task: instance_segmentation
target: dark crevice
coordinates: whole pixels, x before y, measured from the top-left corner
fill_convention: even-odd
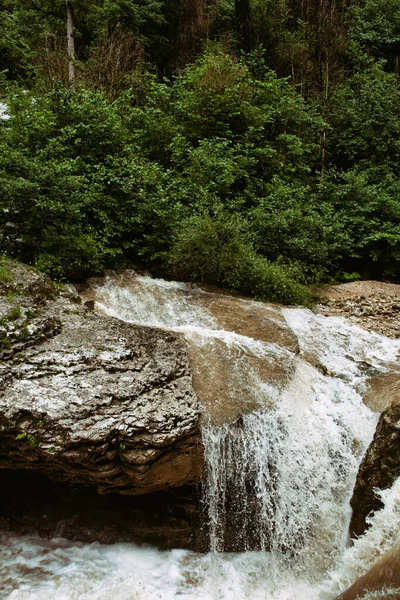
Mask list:
[[[70,485],[66,483],[54,482],[44,476],[34,472],[22,470],[4,470],[0,471],[0,529],[13,531],[19,534],[38,534],[45,537],[64,537],[73,541],[110,543],[131,542],[139,544],[151,544],[161,549],[180,548],[199,549],[200,531],[200,513],[198,491],[195,486],[186,486],[161,492],[140,496],[124,496],[116,494],[99,495],[94,489],[80,485]]]

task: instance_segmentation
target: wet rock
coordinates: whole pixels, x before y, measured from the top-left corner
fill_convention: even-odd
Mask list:
[[[189,355],[194,388],[202,411],[202,422],[214,425],[233,423],[242,415],[262,407],[273,407],[277,397],[277,390],[285,388],[293,378],[299,346],[297,337],[287,324],[280,308],[246,299],[238,295],[227,295],[226,291],[212,286],[202,286],[144,278],[126,270],[123,274],[112,274],[104,280],[95,279],[88,281],[88,288],[81,294],[86,301],[95,300],[99,305],[100,310],[113,305],[113,313],[123,318],[146,322],[150,306],[152,318],[168,327],[173,320],[174,326],[184,326]]]
[[[112,318],[95,314],[65,297],[55,297],[56,291],[47,278],[29,268],[12,264],[12,287],[26,294],[32,292],[32,296],[17,296],[20,313],[7,321],[3,338],[8,342],[2,350],[3,361],[0,365],[0,469],[33,470],[54,480],[92,487],[101,493],[145,494],[193,483],[200,479],[203,466],[202,448],[199,435],[199,410],[192,384],[186,344],[181,335],[146,327],[130,325]],[[10,307],[4,307],[7,316],[14,305]]]
[[[216,319],[219,325],[224,329],[245,336],[272,344],[276,344],[295,353],[299,352],[298,339],[292,330],[288,327],[282,314],[278,308],[263,303],[253,302],[232,296],[226,296],[219,294],[209,294],[200,296],[201,302]]]
[[[271,354],[259,355],[251,345],[235,346],[230,347],[223,340],[213,339],[212,342],[204,340],[201,345],[189,342],[189,353],[194,387],[199,401],[202,407],[202,422],[218,426],[234,422],[244,414],[250,413],[261,407],[273,408],[277,396],[271,392],[279,386],[283,388],[289,385],[295,372],[295,359],[293,354],[286,353],[282,355]]]
[[[381,556],[366,573],[356,580],[348,589],[338,596],[335,600],[354,600],[374,597],[385,598],[385,600],[400,600],[400,543],[392,549]],[[379,592],[378,596],[372,596],[372,592]],[[387,591],[389,588],[392,592]]]
[[[299,354],[299,346],[297,337],[286,323],[280,311],[276,307],[231,296],[214,293],[212,294],[200,294],[196,300],[212,314],[221,328],[243,337],[242,345],[239,337],[235,337],[235,346],[229,346],[229,337],[225,340],[212,340],[212,343],[205,341],[201,344],[189,342],[189,352],[193,376],[193,383],[199,400],[204,408],[204,421],[217,425],[234,422],[242,415],[253,411],[261,407],[274,407],[275,398],[264,393],[268,386],[283,387],[287,386],[293,377],[295,366],[295,354]],[[260,345],[258,341],[271,344],[270,354]],[[281,348],[281,352],[273,352],[272,348],[275,344]]]
[[[361,463],[358,474],[352,498],[350,502],[353,512],[350,527],[350,537],[361,536],[368,526],[366,519],[368,515],[383,507],[382,501],[375,495],[375,489],[386,489],[392,486],[394,482],[400,475],[400,406],[394,406],[383,412],[379,420],[374,438],[367,451]]]
[[[363,402],[367,407],[376,412],[382,412],[389,408],[400,404],[400,373],[396,371],[382,374],[379,374],[369,378],[366,383],[367,385],[367,390],[363,397]]]
[[[88,300],[84,302],[84,306],[88,309],[90,310],[94,310],[95,306],[95,301],[93,300]]]

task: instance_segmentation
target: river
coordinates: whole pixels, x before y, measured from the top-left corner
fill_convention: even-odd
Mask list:
[[[361,402],[367,378],[399,364],[400,342],[363,330],[341,317],[324,317],[306,309],[271,306],[182,283],[154,279],[129,272],[93,285],[90,294],[96,301],[96,310],[128,322],[180,331],[186,338],[199,397],[203,405],[202,433],[207,469],[204,497],[212,551],[204,555],[180,549],[164,552],[128,544],[109,545],[73,543],[65,540],[15,536],[12,532],[1,532],[0,598],[16,600],[42,600],[52,595],[59,600],[142,600],[146,599],[229,600],[331,600],[365,572],[378,556],[400,540],[400,482],[383,494],[385,507],[375,515],[367,533],[350,548],[347,531],[350,514],[349,502],[360,460],[372,438],[379,415]],[[240,552],[230,552],[231,544],[240,546]],[[389,597],[387,592],[368,597]]]

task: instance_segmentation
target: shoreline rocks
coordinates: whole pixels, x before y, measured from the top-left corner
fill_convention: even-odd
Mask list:
[[[354,490],[350,503],[353,510],[352,518],[350,524],[350,537],[361,536],[368,527],[367,518],[369,514],[382,508],[382,503],[375,493],[375,489],[383,490],[391,487],[396,479],[400,476],[400,406],[394,406],[383,412],[379,420],[374,437],[360,465]]]
[[[336,285],[315,290],[322,298],[314,310],[326,316],[344,316],[368,331],[373,331],[391,338],[400,338],[400,284],[375,281],[357,281],[349,283]]]

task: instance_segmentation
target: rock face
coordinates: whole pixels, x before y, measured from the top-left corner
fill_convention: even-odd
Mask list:
[[[239,336],[244,336],[242,344],[238,336],[231,345],[225,340],[214,339],[201,343],[189,343],[189,353],[192,370],[193,384],[198,398],[204,408],[203,422],[219,426],[240,420],[242,415],[260,408],[261,388],[268,385],[287,386],[293,377],[295,368],[294,355],[299,353],[298,339],[285,322],[280,311],[269,306],[254,302],[244,302],[238,297],[229,297],[216,292],[212,294],[199,294],[193,298],[211,314],[222,329]],[[258,341],[278,345],[281,349],[282,355],[269,356],[257,353],[257,345]],[[264,398],[264,407],[269,406],[272,410],[274,402],[271,398],[266,405]],[[232,390],[241,391],[233,394]],[[249,343],[251,338],[255,344]]]
[[[351,537],[362,535],[367,527],[366,518],[369,514],[381,508],[383,503],[375,495],[374,488],[383,489],[389,488],[400,475],[400,406],[394,406],[383,412],[378,423],[374,438],[366,453],[360,466],[351,503],[353,514],[350,525],[350,533]]]
[[[287,324],[279,307],[263,304],[244,297],[227,295],[219,288],[164,281],[140,276],[133,272],[127,271],[121,274],[114,274],[103,279],[89,280],[87,288],[80,291],[86,303],[95,300],[97,307],[123,319],[141,323],[156,323],[169,329],[182,327],[188,344],[193,386],[202,409],[202,424],[219,426],[234,422],[245,414],[264,406],[273,407],[275,399],[266,393],[268,386],[285,388],[293,378],[296,365],[295,357],[300,351],[297,337]]]
[[[200,479],[203,463],[199,432],[199,414],[196,397],[192,387],[186,345],[181,335],[150,328],[130,325],[109,317],[100,316],[65,297],[58,296],[49,280],[35,271],[16,264],[8,263],[9,281],[3,283],[1,344],[3,361],[0,366],[0,469],[33,469],[53,480],[89,486],[101,493],[144,494],[195,483]]]
[[[391,371],[391,372],[380,374],[370,378],[367,381],[367,390],[363,397],[364,404],[372,410],[380,413],[389,408],[400,404],[400,373],[397,371]]]

